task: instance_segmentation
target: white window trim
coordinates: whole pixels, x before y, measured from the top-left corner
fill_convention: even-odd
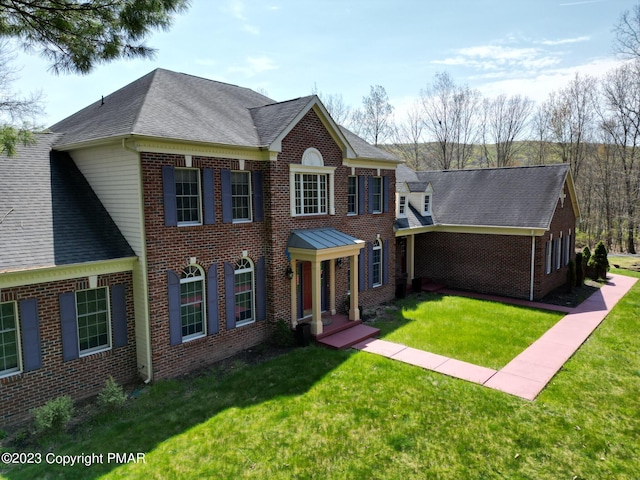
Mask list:
[[[16,301],[10,301],[8,302],[0,302],[0,305],[4,304],[9,303],[13,304],[13,309],[15,321],[16,341],[17,367],[8,370],[0,371],[0,378],[2,378],[22,373],[23,369],[22,356],[21,346],[20,327],[20,320],[19,315],[18,306]]]
[[[203,225],[202,195],[202,186],[200,168],[182,167],[176,167],[174,171],[183,170],[191,170],[197,172],[198,192],[198,216],[199,220],[196,222],[191,221],[187,222],[183,222],[177,221],[177,226],[179,227],[198,226]],[[178,215],[177,210],[178,209],[177,202],[177,191],[176,194],[176,220]]]
[[[202,317],[203,329],[201,333],[197,333],[185,336],[181,336],[183,344],[184,343],[207,336],[206,295],[206,289],[204,271],[200,266],[194,263],[191,263],[183,269],[183,272],[190,267],[194,267],[199,271],[200,275],[199,277],[191,277],[183,278],[181,272],[180,279],[180,287],[184,284],[198,281],[202,281]],[[182,298],[180,298],[180,322],[181,334],[182,332]]]
[[[407,195],[401,194],[399,194],[398,197],[397,206],[398,204],[398,210],[397,214],[398,218],[406,218],[407,214],[406,215],[407,203]]]
[[[248,256],[244,256],[236,263],[236,267],[239,262],[244,260],[248,261],[251,266],[250,268],[246,268],[239,270],[234,267],[234,305],[238,305],[236,303],[237,294],[235,292],[235,287],[236,275],[239,273],[251,272],[251,298],[252,318],[241,321],[236,321],[236,327],[240,327],[252,324],[256,322],[256,299],[255,268],[255,264]]]
[[[232,192],[232,223],[249,223],[253,222],[253,193],[252,176],[250,171],[240,170],[235,170],[230,173],[241,173],[246,174],[249,180],[248,182],[249,188],[249,203],[248,207],[249,217],[248,219],[237,219],[233,217],[233,194]],[[231,188],[233,192],[233,181],[231,181]]]
[[[354,204],[355,206],[355,210],[356,211],[352,212],[347,211],[347,215],[350,216],[355,216],[359,214],[358,208],[359,188],[358,181],[358,177],[354,175],[350,175],[346,178],[348,178],[347,185],[347,199],[349,195],[348,190],[348,185],[349,179],[354,179],[355,181],[355,200]],[[347,210],[348,208],[348,201],[347,203]]]
[[[374,277],[372,286],[374,288],[382,286],[383,282],[384,274],[382,269],[384,265],[383,250],[382,240],[378,239],[373,243],[372,253],[379,251],[380,253],[379,275],[380,277],[378,283]],[[374,265],[372,260],[372,267]]]
[[[316,167],[294,164],[290,164],[290,214],[293,217],[328,215],[335,215],[334,190],[334,179],[336,167]],[[296,214],[295,203],[295,178],[296,174],[307,174],[326,175],[328,178],[328,198],[327,213],[301,214]]]
[[[95,288],[92,288],[75,291],[76,324],[76,328],[78,345],[78,352],[80,358],[107,351],[112,349],[111,308],[111,293],[109,287],[99,287]],[[83,351],[80,346],[79,317],[78,310],[78,299],[77,294],[81,292],[94,290],[98,290],[102,289],[106,290],[107,320],[107,334],[108,344],[105,346],[95,347]]]
[[[549,275],[552,271],[553,258],[553,236],[552,234],[547,242],[548,246],[548,248],[547,249],[545,244],[546,249],[545,254],[545,274]]]
[[[379,214],[383,213],[384,207],[384,197],[386,192],[384,192],[384,182],[383,177],[378,175],[371,178],[375,181],[379,181],[380,185],[380,209],[378,210],[373,208],[373,204],[371,207],[371,210],[373,214]],[[369,198],[373,199],[373,194],[371,194]]]
[[[423,211],[422,214],[425,215],[431,215],[432,207],[432,194],[428,193],[423,194],[422,203],[422,207]],[[429,209],[425,209],[425,204],[427,200],[427,197],[429,200]]]

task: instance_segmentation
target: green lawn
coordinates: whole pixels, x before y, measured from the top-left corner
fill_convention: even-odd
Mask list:
[[[456,296],[433,294],[422,294],[418,297],[413,296],[400,303],[402,308],[396,315],[395,321],[385,321],[373,322],[374,326],[381,329],[381,337],[390,341],[495,369],[500,369],[537,339],[547,330],[562,318],[564,314]]]
[[[146,463],[119,466],[112,464],[70,467],[34,465],[3,472],[4,478],[126,478],[157,479],[175,478],[336,479],[451,479],[472,478],[549,479],[637,479],[640,452],[640,281],[620,303],[533,403],[500,392],[364,352],[303,348],[254,367],[237,364],[231,373],[154,383],[118,414],[98,416],[81,427],[42,446],[42,451],[70,455],[113,452],[144,452]]]

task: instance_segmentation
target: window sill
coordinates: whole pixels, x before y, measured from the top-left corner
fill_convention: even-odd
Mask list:
[[[198,226],[202,226],[202,223],[200,222],[182,222],[184,223],[179,223],[178,222],[177,227],[189,227]]]
[[[247,320],[240,322],[236,322],[236,328],[237,328],[253,324],[255,323],[255,320],[251,319],[253,320]]]
[[[252,219],[234,219],[233,221],[232,219],[232,224],[240,224],[253,223]]]
[[[80,352],[79,354],[79,358],[86,358],[103,353],[105,353],[111,350],[111,346],[107,346],[109,347],[101,347],[94,350],[89,350],[84,352]]]
[[[197,333],[199,334],[194,334],[186,337],[182,337],[182,342],[183,344],[206,337],[206,334],[204,333]]]

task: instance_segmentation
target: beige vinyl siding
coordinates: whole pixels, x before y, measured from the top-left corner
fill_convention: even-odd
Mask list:
[[[113,219],[139,259],[133,271],[136,343],[138,368],[142,378],[151,380],[152,376],[148,306],[147,298],[148,294],[147,283],[145,238],[142,205],[142,188],[139,155],[118,145],[77,150],[69,153]]]

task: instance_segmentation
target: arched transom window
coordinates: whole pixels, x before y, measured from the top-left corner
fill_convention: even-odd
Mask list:
[[[181,313],[182,333],[183,341],[199,337],[205,335],[204,275],[202,269],[196,265],[188,265],[182,272],[180,280],[180,299]]]
[[[255,304],[254,300],[255,296],[254,285],[254,266],[249,258],[243,257],[236,263],[235,270],[235,301],[236,325],[238,326],[255,321]]]

